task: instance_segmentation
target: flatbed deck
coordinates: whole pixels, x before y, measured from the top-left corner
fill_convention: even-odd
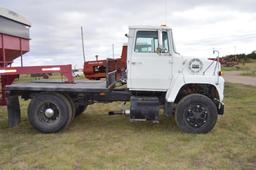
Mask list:
[[[40,81],[35,81],[28,83],[19,83],[6,86],[6,90],[9,91],[53,91],[58,92],[62,91],[69,92],[105,92],[109,91],[109,88],[106,87],[106,83],[105,81],[101,81],[83,80],[76,81],[73,83],[65,83],[61,81],[49,80],[44,80],[42,81],[38,80]]]

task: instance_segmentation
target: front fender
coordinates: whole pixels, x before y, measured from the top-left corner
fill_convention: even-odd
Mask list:
[[[167,89],[166,97],[166,101],[169,102],[173,103],[175,100],[180,90],[184,85],[191,84],[201,84],[212,85],[216,87],[220,99],[218,99],[222,102],[224,98],[224,79],[221,77],[213,76],[199,75],[193,76],[193,75],[191,76],[186,76],[186,78],[182,76],[179,76],[175,78],[172,80],[168,90]]]

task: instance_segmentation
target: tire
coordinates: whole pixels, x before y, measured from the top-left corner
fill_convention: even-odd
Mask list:
[[[76,113],[76,106],[74,102],[70,96],[69,95],[65,95],[65,96],[71,105],[72,115],[72,121],[75,117]]]
[[[176,108],[175,114],[175,118],[177,126],[183,131],[187,133],[207,133],[211,131],[214,127],[217,121],[218,114],[216,105],[214,103],[211,99],[204,95],[198,94],[192,94],[183,98],[178,104]]]
[[[67,98],[64,96],[60,94],[56,93],[41,93],[32,98],[32,99],[29,105],[28,110],[28,117],[29,121],[34,128],[43,133],[53,133],[58,132],[67,127],[71,121],[72,119],[72,110],[71,105]]]
[[[79,105],[77,104],[76,106],[75,117],[77,117],[83,113],[86,109],[87,108],[87,104],[83,105]]]
[[[68,96],[63,95],[59,93],[53,93],[51,94],[56,95],[61,98],[62,102],[63,100],[69,108],[69,119],[67,123],[66,124],[63,129],[67,128],[73,119],[74,116],[73,116],[75,109],[74,111],[74,106],[72,102]]]

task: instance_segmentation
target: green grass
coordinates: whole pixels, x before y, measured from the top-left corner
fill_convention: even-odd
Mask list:
[[[232,67],[222,67],[222,71],[239,71],[240,69],[240,67],[238,66],[234,66]]]
[[[72,122],[69,128],[62,132],[57,134],[41,134],[32,128],[28,122],[26,114],[26,109],[28,102],[22,102],[22,118],[21,123],[18,127],[11,129],[7,129],[7,116],[5,108],[0,110],[0,169],[106,169],[203,169],[256,169],[256,88],[247,86],[227,84],[225,91],[225,115],[219,119],[213,131],[204,135],[186,134],[181,132],[175,124],[173,119],[170,120],[162,115],[161,120],[159,124],[153,124],[148,122],[130,123],[128,118],[123,116],[107,116],[108,111],[118,109],[120,103],[104,104],[96,104],[89,106],[86,112]]]
[[[231,67],[222,67],[222,70],[225,71],[241,71],[241,75],[244,76],[251,76],[255,77],[256,75],[256,60],[250,60],[249,62],[242,64],[244,63],[241,63],[237,66]]]

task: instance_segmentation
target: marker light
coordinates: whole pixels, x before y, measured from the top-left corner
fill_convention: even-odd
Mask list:
[[[219,71],[218,74],[219,76],[223,76],[224,75],[222,71]]]
[[[53,67],[51,68],[42,68],[42,71],[60,71],[60,67]]]
[[[18,71],[14,69],[10,70],[0,70],[0,74],[7,73],[16,73]]]

